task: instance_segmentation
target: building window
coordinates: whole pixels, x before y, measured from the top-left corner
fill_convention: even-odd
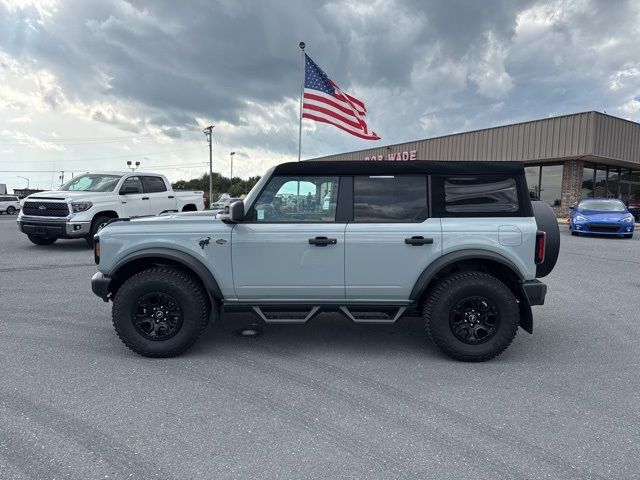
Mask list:
[[[528,186],[529,196],[531,200],[539,200],[540,196],[540,166],[531,166],[525,167],[525,171],[526,181]]]
[[[586,163],[583,171],[582,192],[582,197],[593,197],[594,177],[595,171],[594,166]]]
[[[613,167],[608,167],[607,186],[607,197],[614,198],[620,198],[620,169]]]
[[[595,172],[595,181],[593,191],[593,197],[607,197],[607,182],[606,167],[602,166],[597,166]]]
[[[552,206],[560,206],[561,202],[563,165],[544,165],[541,169],[541,180],[540,199]]]

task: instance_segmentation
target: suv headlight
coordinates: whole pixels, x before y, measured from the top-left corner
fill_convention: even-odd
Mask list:
[[[587,221],[587,218],[584,216],[580,215],[576,215],[575,217],[575,221]]]
[[[633,216],[629,216],[624,218],[620,221],[627,223],[630,223],[634,221],[634,217]]]
[[[85,211],[91,208],[93,204],[89,201],[85,201],[87,202],[72,202],[71,205],[73,212],[76,213]]]

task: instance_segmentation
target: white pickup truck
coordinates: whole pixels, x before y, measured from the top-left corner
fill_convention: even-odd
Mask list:
[[[114,218],[129,218],[158,215],[163,213],[174,212],[200,211],[204,209],[204,191],[174,191],[167,178],[159,174],[135,172],[96,172],[78,176],[60,187],[57,191],[40,192],[27,197],[17,221],[19,230],[26,234],[31,242],[38,245],[50,245],[60,238],[85,238],[88,244],[92,245],[93,237],[99,229]]]

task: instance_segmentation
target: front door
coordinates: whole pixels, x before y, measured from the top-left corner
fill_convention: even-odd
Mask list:
[[[344,276],[345,222],[336,221],[337,199],[340,177],[308,176],[273,176],[246,215],[245,221],[234,226],[232,234],[232,257],[235,292],[239,300],[263,300],[267,301],[290,300],[344,300]]]
[[[407,301],[418,278],[424,269],[442,254],[442,236],[440,219],[428,218],[427,179],[425,175],[387,175],[383,176],[354,176],[354,218],[346,230],[345,272],[346,294],[347,300],[385,303],[391,301]]]
[[[130,176],[125,179],[120,189],[120,197],[122,218],[131,218],[149,215],[149,205],[148,196],[144,193],[142,181],[139,176]]]

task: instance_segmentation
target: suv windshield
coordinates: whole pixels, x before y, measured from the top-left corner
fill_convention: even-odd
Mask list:
[[[584,200],[578,205],[578,209],[583,210],[606,211],[626,211],[626,207],[621,201],[617,200]]]
[[[120,175],[88,174],[75,177],[75,178],[60,187],[59,191],[79,191],[102,192],[108,192],[114,190],[118,181],[123,177]]]

